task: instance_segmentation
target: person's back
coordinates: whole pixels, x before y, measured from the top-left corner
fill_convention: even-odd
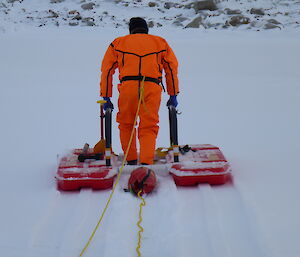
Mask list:
[[[172,50],[168,44],[163,38],[148,34],[148,27],[145,20],[138,18],[131,18],[129,25],[130,35],[117,38],[111,43],[106,52],[102,62],[101,72],[102,71],[100,84],[101,90],[100,94],[107,102],[107,106],[113,108],[110,98],[112,95],[112,77],[117,67],[119,70],[119,78],[121,83],[118,85],[119,97],[118,101],[119,111],[117,115],[117,121],[119,124],[121,145],[125,154],[129,148],[126,158],[128,164],[138,164],[138,155],[136,145],[136,136],[138,136],[140,145],[140,163],[145,164],[152,164],[154,158],[156,139],[159,129],[158,125],[159,119],[158,115],[161,99],[162,86],[160,85],[162,81],[162,72],[164,69],[167,85],[167,91],[170,96],[168,104],[176,107],[177,103],[176,97],[179,92],[177,73],[178,62]],[[138,133],[136,133],[135,124],[135,114],[137,113],[139,117]],[[138,108],[140,98],[144,106]],[[129,144],[132,132],[133,133],[132,142]]]
[[[136,75],[141,75],[156,78],[161,77],[162,65],[162,60],[167,47],[165,40],[159,37],[153,35],[145,34],[131,34],[117,39],[115,43],[115,48],[117,52],[121,53],[118,58],[120,74],[121,78],[125,76]]]
[[[126,77],[133,76],[144,76],[158,80],[157,83],[161,82],[162,70],[164,69],[166,73],[168,95],[178,95],[177,62],[175,55],[172,50],[163,38],[152,35],[139,33],[137,34],[130,34],[116,39],[110,44],[116,53],[117,64],[109,62],[102,66],[102,72],[101,83],[105,84],[109,83],[107,75],[115,64],[119,70],[119,81],[126,80]],[[101,96],[112,96],[107,92],[101,92]]]

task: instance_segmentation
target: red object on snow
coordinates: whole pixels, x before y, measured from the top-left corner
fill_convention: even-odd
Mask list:
[[[128,182],[128,189],[132,191],[136,194],[141,190],[142,190],[141,195],[145,193],[147,194],[151,192],[152,192],[156,185],[157,180],[154,171],[146,167],[140,167],[132,171],[131,175]]]
[[[84,162],[79,162],[78,159],[79,154],[82,152],[82,149],[75,149],[73,152],[63,157],[60,161],[56,176],[58,190],[69,191],[78,190],[82,188],[87,187],[91,188],[95,190],[106,189],[113,187],[114,178],[118,171],[110,166],[109,167],[105,165],[105,160],[88,160]]]
[[[176,163],[172,165],[169,171],[173,177],[173,178],[177,186],[192,186],[196,185],[200,183],[207,183],[213,185],[217,185],[226,183],[230,178],[230,166],[223,154],[219,148],[215,146],[207,144],[203,144],[201,145],[190,145],[191,149],[187,152],[185,154],[181,154],[179,157],[180,162]]]

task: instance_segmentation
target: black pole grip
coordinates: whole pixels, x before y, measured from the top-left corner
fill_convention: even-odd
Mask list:
[[[175,107],[173,106],[168,106],[169,112],[169,118],[170,136],[170,144],[173,149],[174,153],[174,162],[179,162],[179,157],[178,134],[178,130],[177,115],[177,111]]]
[[[111,166],[111,154],[112,136],[112,109],[108,108],[105,112],[105,137],[106,147],[105,154],[106,162],[106,166]]]

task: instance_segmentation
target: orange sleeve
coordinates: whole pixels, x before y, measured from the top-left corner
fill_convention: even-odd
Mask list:
[[[167,88],[167,91],[169,95],[177,95],[179,92],[178,70],[178,62],[176,57],[173,51],[170,46],[166,43],[167,46],[165,54],[163,58],[163,65],[165,72]]]
[[[117,54],[114,48],[114,44],[115,40],[113,43],[111,43],[106,52],[103,58],[101,67],[101,71],[100,92],[100,96],[103,97],[111,97],[112,95],[112,88],[113,84],[112,83],[113,79],[113,75],[115,71],[118,66],[117,59]]]

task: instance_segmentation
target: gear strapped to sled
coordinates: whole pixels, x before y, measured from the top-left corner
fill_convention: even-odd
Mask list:
[[[170,140],[170,148],[157,148],[156,153],[154,167],[160,167],[170,173],[173,178],[177,186],[192,186],[200,183],[219,184],[224,184],[230,179],[230,166],[220,149],[216,146],[208,144],[188,145],[178,145],[177,110],[170,105],[169,110]],[[112,126],[111,110],[107,109],[104,116],[105,120],[105,142],[106,152],[99,154],[95,154],[92,148],[90,150],[87,143],[83,149],[76,149],[60,159],[56,177],[58,189],[63,190],[77,190],[84,187],[89,187],[95,189],[104,189],[111,188],[121,163],[122,159],[112,153],[111,148],[111,124]],[[149,176],[156,184],[156,177],[154,180],[150,172]],[[138,183],[133,187],[138,193]],[[146,179],[143,184],[148,184]],[[138,167],[133,166],[133,170]]]

